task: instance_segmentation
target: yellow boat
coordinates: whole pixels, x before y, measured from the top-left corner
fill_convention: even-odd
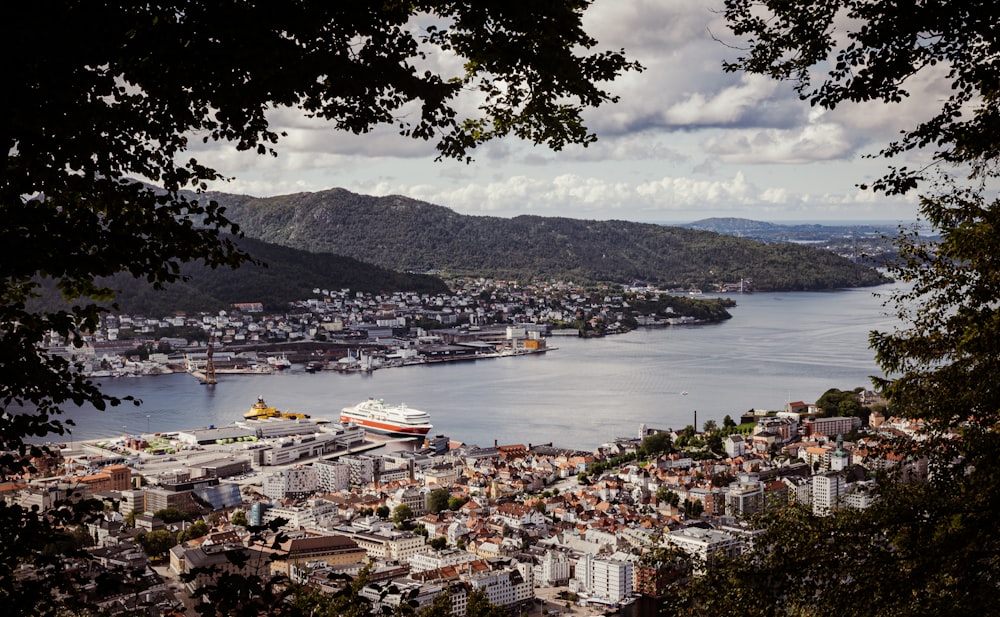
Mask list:
[[[281,412],[277,409],[266,404],[262,396],[259,396],[256,402],[244,415],[245,419],[261,419],[274,418],[297,419],[307,419],[311,417],[307,414],[287,412]]]

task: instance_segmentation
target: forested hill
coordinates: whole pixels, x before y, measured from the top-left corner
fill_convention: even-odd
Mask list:
[[[333,289],[349,288],[354,291],[371,292],[413,291],[423,293],[448,293],[448,287],[438,277],[403,273],[361,262],[352,258],[326,253],[313,253],[245,238],[237,241],[238,245],[267,267],[247,264],[234,271],[228,268],[210,269],[201,265],[189,264],[182,267],[182,272],[191,277],[189,281],[170,285],[164,291],[154,291],[149,284],[126,275],[118,275],[110,280],[110,286],[119,290],[118,303],[121,312],[160,316],[179,311],[192,312],[227,309],[233,303],[260,302],[270,309],[284,309],[290,302],[315,297],[314,288]],[[51,310],[61,308],[57,292],[47,285],[38,303]]]
[[[248,236],[305,250],[336,253],[396,270],[438,270],[451,274],[483,275],[524,279],[544,277],[587,282],[624,282],[642,280],[662,285],[711,287],[713,283],[752,278],[757,290],[804,290],[875,285],[885,280],[874,270],[812,247],[788,244],[766,244],[711,232],[624,221],[595,221],[522,215],[511,219],[462,215],[446,208],[401,196],[375,197],[355,194],[340,188],[325,191],[256,199],[245,196],[211,194]]]

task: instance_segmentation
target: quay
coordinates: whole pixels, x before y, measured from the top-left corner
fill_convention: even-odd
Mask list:
[[[287,469],[311,460],[321,459],[334,460],[342,456],[366,452],[390,445],[416,440],[367,434],[361,427],[359,436],[344,438],[343,425],[337,424],[337,429],[326,428],[323,421],[303,421],[279,420],[259,422],[263,425],[285,426],[285,433],[290,425],[298,424],[303,432],[296,435],[286,434],[281,436],[250,439],[251,422],[240,422],[221,427],[207,427],[147,434],[125,434],[108,438],[74,441],[60,446],[62,456],[83,467],[95,467],[110,464],[122,464],[151,475],[167,473],[186,468],[193,469],[221,460],[232,461],[238,458],[245,458],[247,465],[256,472]],[[246,441],[237,441],[238,437],[207,439],[212,434],[237,434]],[[203,437],[200,443],[191,443],[191,435]],[[249,481],[240,484],[254,483],[253,477],[259,482],[260,477],[252,474]]]

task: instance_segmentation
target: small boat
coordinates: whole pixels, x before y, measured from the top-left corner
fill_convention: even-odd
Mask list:
[[[272,356],[268,357],[268,364],[276,369],[281,370],[285,369],[290,368],[292,364],[288,359],[286,354],[282,354],[279,356]]]

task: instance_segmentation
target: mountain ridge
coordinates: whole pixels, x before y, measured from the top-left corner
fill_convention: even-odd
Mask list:
[[[664,286],[709,286],[721,282],[752,278],[756,289],[781,291],[837,288],[876,285],[887,280],[873,269],[812,247],[790,244],[768,244],[707,231],[618,220],[602,221],[529,215],[508,218],[459,214],[445,207],[399,195],[377,197],[335,188],[321,191],[260,198],[213,193],[212,197],[226,208],[226,214],[249,237],[306,250],[340,254],[395,270],[440,271],[453,275],[487,276],[523,279],[555,278],[583,283],[645,281]]]

